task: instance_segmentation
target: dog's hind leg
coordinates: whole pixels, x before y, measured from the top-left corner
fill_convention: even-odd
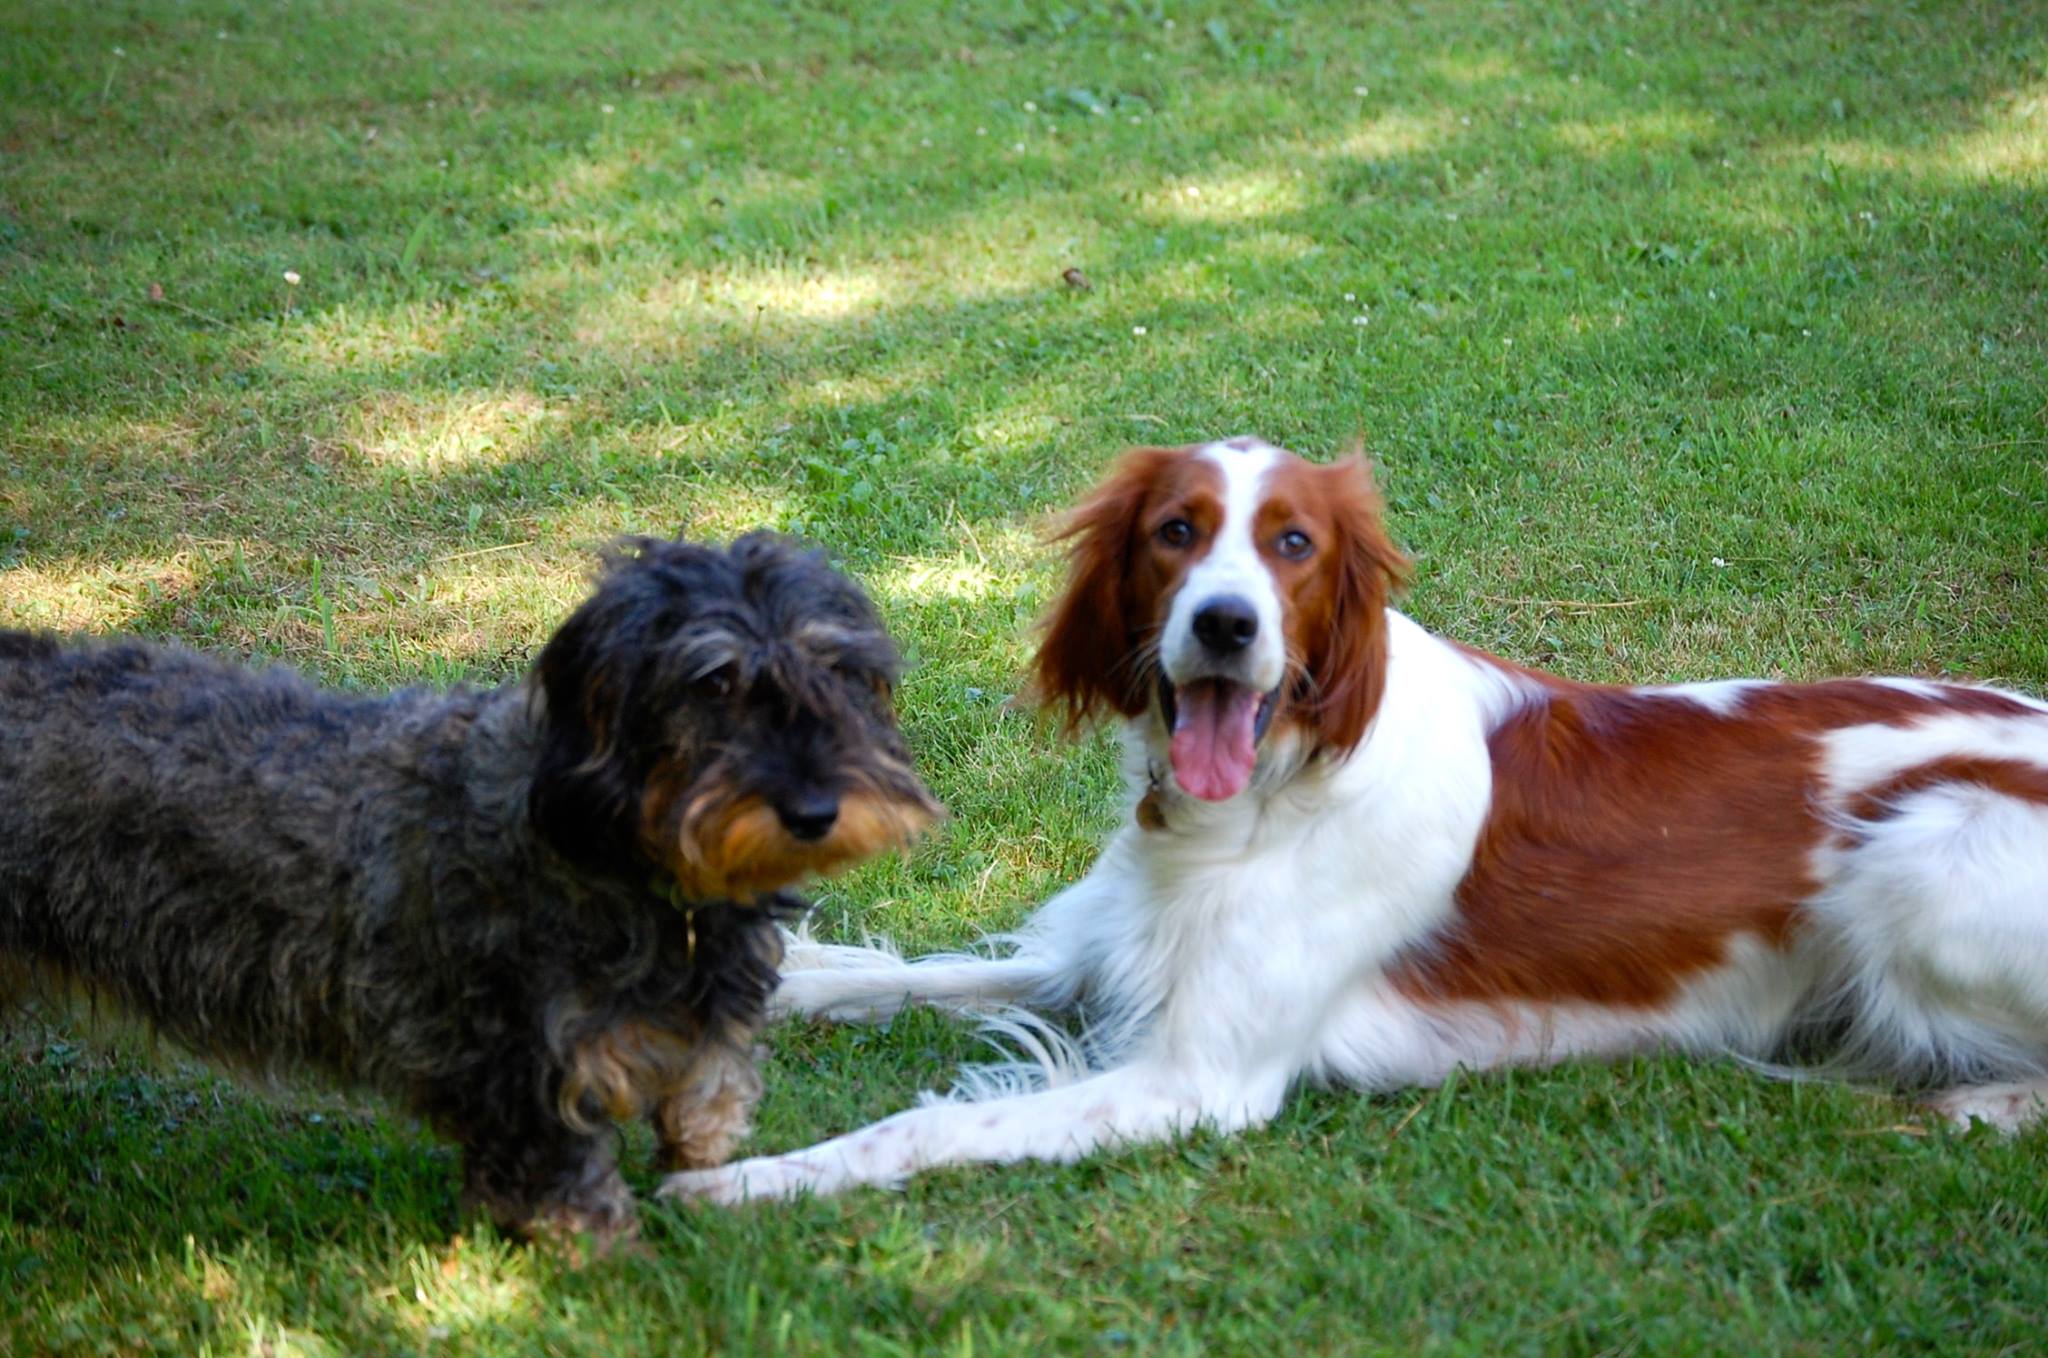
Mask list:
[[[1899,776],[1907,790],[1860,806],[1831,862],[1834,880],[1810,908],[1841,981],[1848,1019],[1844,1065],[1922,1087],[1950,1085],[1926,1098],[1929,1109],[1962,1127],[1981,1121],[2010,1134],[2048,1115],[2048,794],[2048,750],[2019,747],[2011,758],[1942,778],[1939,764]],[[1861,740],[1898,739],[1890,730]],[[1928,785],[1910,785],[1918,773]]]

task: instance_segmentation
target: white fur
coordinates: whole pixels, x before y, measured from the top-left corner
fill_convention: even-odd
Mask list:
[[[1212,671],[1216,666],[1193,634],[1195,614],[1212,600],[1227,596],[1241,597],[1252,605],[1258,622],[1257,634],[1243,656],[1236,658],[1232,676],[1261,693],[1278,687],[1284,674],[1286,662],[1282,604],[1269,571],[1265,567],[1252,532],[1265,478],[1279,456],[1272,446],[1247,440],[1209,446],[1200,453],[1223,473],[1224,493],[1223,519],[1213,544],[1186,576],[1173,601],[1161,635],[1161,660],[1167,677],[1177,684]]]
[[[1732,716],[1739,712],[1750,693],[1759,687],[1768,687],[1771,681],[1754,679],[1731,679],[1637,688],[1636,693],[1654,696],[1668,696],[1689,699],[1719,716]]]
[[[1825,738],[1823,799],[1842,832],[1811,866],[1821,886],[1791,947],[1738,936],[1718,968],[1694,975],[1666,1005],[1648,1010],[1585,1004],[1423,1004],[1395,989],[1389,966],[1446,922],[1490,803],[1489,731],[1539,691],[1535,681],[1462,653],[1392,610],[1384,700],[1365,740],[1347,760],[1307,759],[1283,725],[1267,741],[1250,788],[1222,804],[1167,793],[1166,830],[1141,830],[1127,817],[1087,876],[1043,905],[997,956],[905,960],[877,948],[796,953],[777,999],[782,1010],[837,1018],[880,1019],[911,1001],[997,1014],[1038,1060],[1003,1067],[938,1100],[805,1150],[670,1177],[662,1193],[727,1202],[893,1183],[945,1164],[1073,1159],[1110,1144],[1167,1138],[1200,1123],[1227,1132],[1269,1120],[1295,1082],[1317,1078],[1370,1089],[1438,1083],[1456,1068],[1539,1063],[1658,1047],[1767,1059],[1799,1025],[1824,1012],[1848,1029],[1850,1056],[1869,1072],[1902,1077],[1952,1070],[2017,1083],[1953,1090],[1936,1105],[1948,1116],[2014,1127],[2042,1108],[2048,1053],[2048,810],[1972,785],[1944,784],[1914,793],[1882,820],[1856,825],[1845,810],[1855,794],[1920,761],[1962,751],[2048,763],[2048,720],[1944,715],[1901,726],[1850,727]],[[1129,798],[1157,795],[1167,736],[1154,713],[1125,727]],[[1725,715],[1739,710],[1751,682],[1661,689]],[[1026,1014],[1076,1010],[1086,1017],[1078,1049],[1064,1044]]]

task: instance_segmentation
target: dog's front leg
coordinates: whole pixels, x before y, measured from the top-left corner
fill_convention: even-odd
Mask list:
[[[1200,1124],[1227,1132],[1265,1123],[1278,1109],[1287,1084],[1284,1074],[1248,1081],[1201,1077],[1157,1065],[1133,1065],[1108,1071],[1055,1089],[983,1102],[946,1102],[906,1111],[844,1136],[784,1155],[758,1157],[711,1170],[670,1175],[657,1191],[660,1197],[705,1199],[721,1203],[829,1194],[860,1185],[894,1186],[918,1171],[945,1165],[1076,1160],[1103,1146],[1170,1139]]]
[[[1045,958],[1022,954],[1001,958],[938,957],[904,961],[878,950],[833,949],[840,959],[785,973],[769,1004],[775,1017],[798,1015],[843,1022],[876,1022],[889,1018],[909,1004],[924,1004],[968,1013],[1004,1005],[1019,1005],[1039,1011],[1063,1006],[1072,987]]]
[[[1019,932],[1002,940],[1010,950],[998,956],[947,954],[906,960],[887,947],[838,945],[793,936],[786,938],[781,982],[769,1005],[775,1016],[801,1015],[843,1022],[882,1022],[912,1003],[971,1013],[1015,1005],[1042,1015],[1070,1008],[1091,979],[1095,959],[1103,950],[1094,933],[1127,895],[1127,852],[1114,841],[1095,871],[1045,902]]]
[[[658,1140],[657,1166],[665,1170],[701,1169],[725,1163],[750,1130],[752,1111],[762,1095],[762,1082],[753,1053],[737,1041],[710,1043],[690,1071],[687,1083],[660,1100],[649,1115]]]

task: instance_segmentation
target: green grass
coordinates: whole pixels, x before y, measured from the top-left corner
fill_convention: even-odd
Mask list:
[[[1086,867],[1115,799],[1104,743],[1074,748],[1007,708],[1055,572],[1036,530],[1124,444],[1256,431],[1319,455],[1365,437],[1419,570],[1409,609],[1460,638],[1587,679],[1921,671],[2048,687],[2048,13],[2044,3],[998,3],[450,3],[19,0],[0,19],[0,624],[141,632],[295,664],[347,686],[510,677],[579,593],[590,546],[623,529],[719,534],[766,522],[827,543],[873,591],[915,664],[902,703],[915,750],[954,818],[918,852],[821,889],[822,927],[943,946],[1006,924]],[[1670,1061],[1470,1077],[1436,1093],[1302,1095],[1269,1130],[1052,1166],[936,1173],[905,1191],[731,1214],[650,1209],[648,1254],[584,1270],[456,1227],[452,1157],[401,1119],[318,1094],[250,1095],[167,1057],[16,1021],[0,1057],[0,1352],[365,1352],[1802,1352],[2032,1351],[2048,1318],[2041,1135],[2011,1144],[1917,1127],[1888,1099]],[[913,1015],[880,1032],[794,1026],[776,1033],[758,1148],[789,1147],[898,1106],[977,1048],[959,1024]]]

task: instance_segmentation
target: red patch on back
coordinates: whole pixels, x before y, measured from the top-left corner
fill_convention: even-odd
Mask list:
[[[1858,680],[1757,687],[1725,716],[1685,697],[1579,684],[1506,665],[1547,690],[1504,720],[1489,738],[1494,797],[1447,928],[1391,971],[1395,985],[1415,1000],[1563,1002],[1645,1007],[1665,1003],[1690,978],[1723,962],[1732,937],[1747,934],[1774,945],[1787,939],[1799,905],[1819,887],[1810,870],[1813,851],[1830,831],[1817,815],[1820,733],[1866,723],[1901,724],[1936,712],[2028,713],[2034,710],[2001,694],[1947,687],[1934,697]]]
[[[1980,787],[2015,799],[2048,805],[2048,770],[2029,762],[1968,755],[1941,757],[1903,770],[1886,780],[1860,791],[1848,804],[1848,814],[1861,821],[1881,821],[1897,813],[1900,803],[1915,793],[1946,784],[1957,783]]]

